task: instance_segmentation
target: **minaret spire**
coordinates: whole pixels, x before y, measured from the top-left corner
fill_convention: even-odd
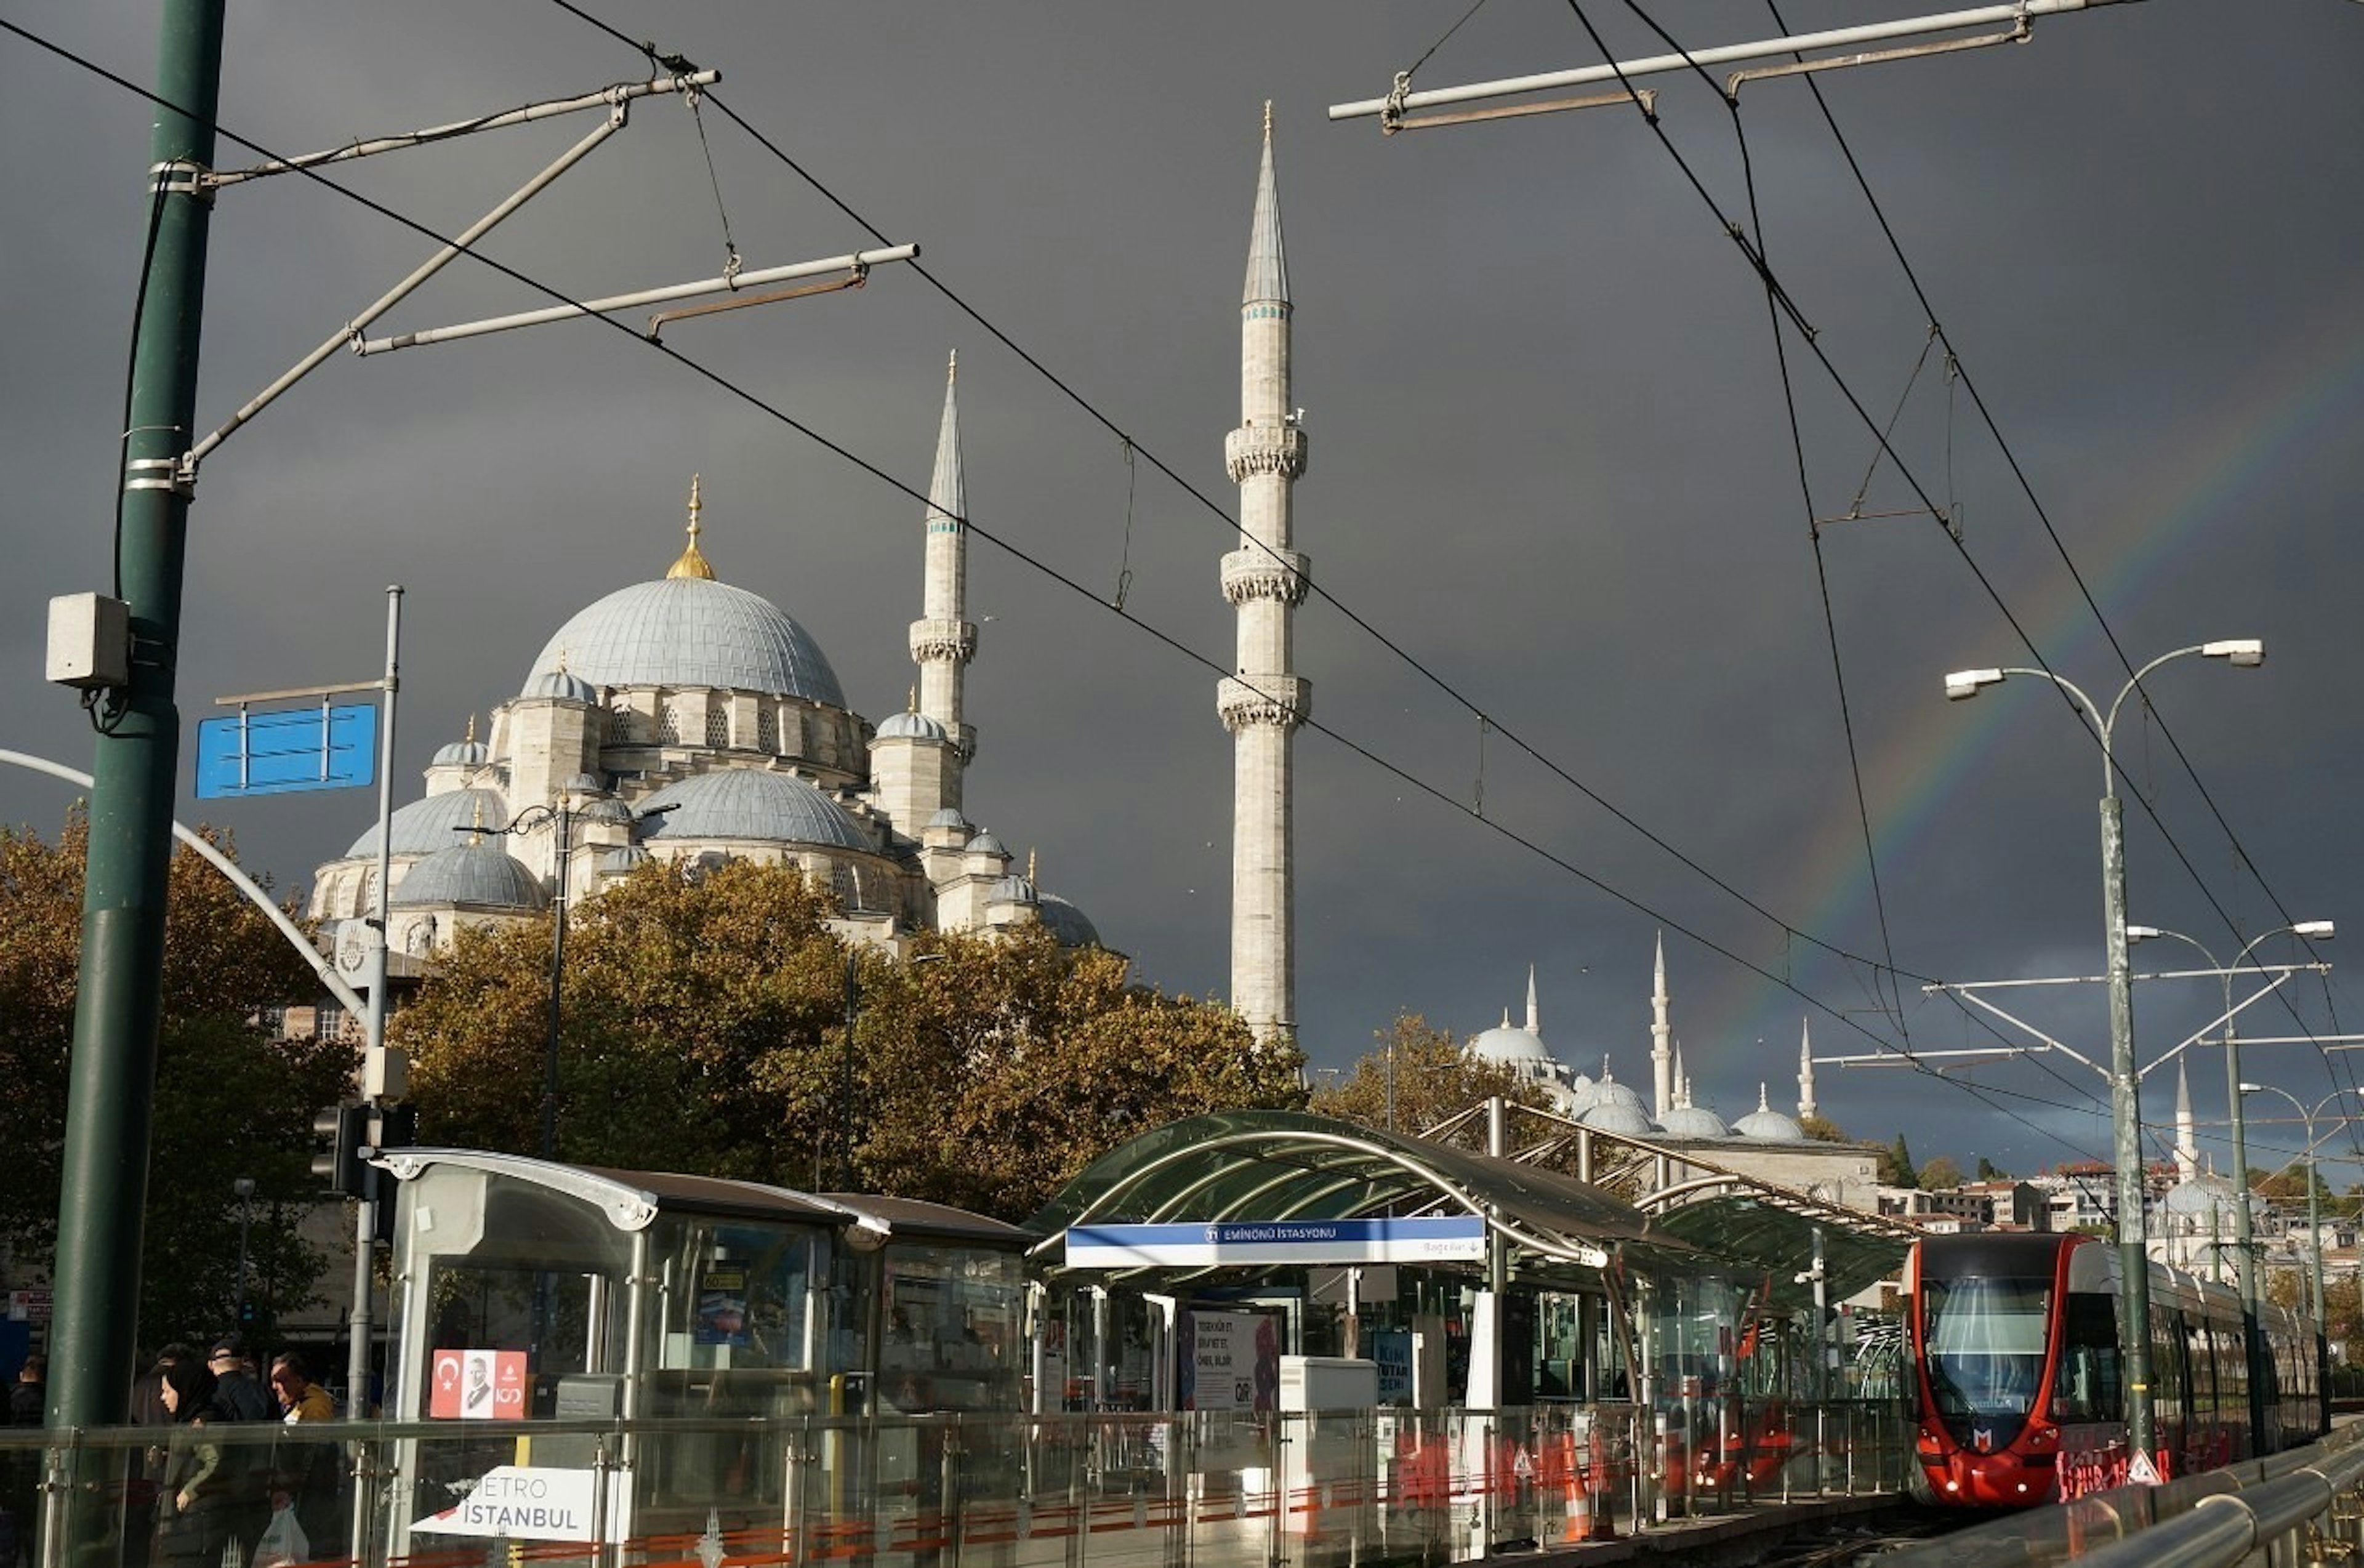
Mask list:
[[[1236,617],[1235,676],[1219,683],[1218,712],[1234,740],[1234,833],[1232,871],[1232,1002],[1261,1041],[1294,1035],[1293,733],[1310,711],[1310,684],[1293,673],[1293,613],[1306,595],[1308,559],[1292,549],[1292,485],[1305,469],[1306,439],[1291,393],[1289,298],[1267,104],[1242,308],[1242,423],[1224,440],[1228,472],[1239,489],[1240,546],[1221,562],[1221,587]]]
[[[2173,1156],[2180,1182],[2190,1182],[2195,1178],[2198,1169],[2198,1152],[2196,1143],[2196,1125],[2191,1104],[2187,1073],[2184,1063],[2178,1060],[2178,1089],[2175,1112],[2176,1141]]]
[[[1540,1032],[1535,966],[1531,962],[1527,987],[1525,1028],[1527,1032],[1539,1037]]]
[[[1662,1121],[1672,1105],[1671,1025],[1662,930],[1657,936],[1654,971],[1652,1040],[1653,1084],[1653,1118]]]
[[[1804,1018],[1801,1021],[1799,1075],[1799,1115],[1801,1120],[1819,1115],[1816,1101],[1811,1040],[1811,1019]]]
[[[955,744],[956,756],[950,761],[944,780],[943,805],[956,809],[962,803],[962,773],[976,750],[975,728],[964,719],[963,695],[965,670],[976,651],[977,627],[966,618],[965,588],[966,503],[957,400],[956,350],[948,361],[947,383],[925,522],[923,617],[910,626],[910,650],[920,673],[917,711],[942,725]]]

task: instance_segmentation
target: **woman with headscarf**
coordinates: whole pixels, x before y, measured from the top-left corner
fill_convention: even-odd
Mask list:
[[[231,1533],[236,1507],[221,1448],[205,1431],[217,1382],[214,1373],[203,1363],[185,1357],[160,1364],[160,1395],[175,1429],[169,1447],[158,1499],[155,1562],[162,1568],[217,1568]]]

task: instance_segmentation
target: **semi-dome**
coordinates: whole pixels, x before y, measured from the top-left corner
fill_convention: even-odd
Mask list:
[[[1667,1112],[1661,1124],[1665,1132],[1671,1137],[1710,1140],[1725,1139],[1732,1136],[1732,1129],[1717,1113],[1708,1107],[1684,1105],[1673,1107]]]
[[[496,845],[474,839],[441,849],[414,864],[393,892],[389,901],[392,907],[454,906],[519,911],[537,911],[548,907],[548,898],[540,882],[526,866]]]
[[[1039,904],[1039,896],[1033,884],[1027,877],[1011,874],[1003,876],[995,883],[988,895],[987,902],[991,904],[1011,903],[1023,904]]]
[[[875,733],[877,740],[903,739],[941,742],[949,740],[949,733],[942,724],[929,716],[914,712],[905,712],[889,716],[879,723]]]
[[[458,840],[454,830],[476,827],[500,828],[509,821],[508,808],[498,791],[474,786],[429,795],[394,811],[391,820],[393,855],[430,855],[452,847]],[[379,832],[374,823],[355,840],[342,859],[374,858],[378,851]]]
[[[1733,1134],[1751,1140],[1769,1142],[1806,1142],[1805,1135],[1798,1121],[1785,1114],[1770,1108],[1764,1086],[1760,1084],[1760,1102],[1757,1109],[1744,1116],[1732,1125]]]
[[[1537,1033],[1511,1024],[1506,1012],[1502,1024],[1481,1032],[1468,1041],[1467,1052],[1476,1059],[1532,1073],[1533,1066],[1538,1064],[1556,1070],[1557,1063]]]
[[[869,852],[874,848],[853,818],[812,784],[790,774],[756,769],[730,769],[686,778],[654,793],[640,808],[645,836],[671,840],[764,840]]]
[[[1072,902],[1057,895],[1042,894],[1038,895],[1038,918],[1052,933],[1062,947],[1075,948],[1105,946],[1093,922]]]
[[[817,642],[803,628],[762,596],[709,578],[684,574],[627,586],[579,611],[552,637],[531,666],[528,689],[542,672],[563,668],[601,687],[682,686],[719,688],[795,695],[838,709],[846,706],[838,679]]]

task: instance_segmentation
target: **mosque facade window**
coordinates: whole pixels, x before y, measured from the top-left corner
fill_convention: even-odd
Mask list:
[[[767,753],[777,754],[779,751],[779,727],[776,706],[769,701],[759,705],[757,743],[758,749]]]
[[[730,744],[730,714],[726,702],[709,697],[705,724],[705,745],[713,750],[727,750]]]
[[[682,713],[679,699],[670,697],[663,700],[659,709],[658,740],[661,744],[679,745],[682,738]]]

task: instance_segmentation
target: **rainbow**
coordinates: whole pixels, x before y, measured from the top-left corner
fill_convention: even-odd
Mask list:
[[[2191,430],[2164,448],[2171,455],[2080,550],[2080,567],[2106,615],[2137,602],[2194,539],[2235,523],[2261,481],[2314,441],[2347,439],[2364,418],[2364,282],[2358,282],[2256,361],[2254,371],[2191,420]],[[1912,862],[1946,806],[1973,779],[1998,728],[2025,719],[2006,704],[1950,705],[1938,700],[1935,670],[1930,673],[1931,700],[1865,753],[1865,785],[1871,801],[1890,803],[1873,820],[1873,846],[1885,876]],[[1767,903],[1804,930],[1857,952],[1878,951],[1861,828],[1851,792],[1839,790],[1790,858],[1791,873],[1778,884],[1805,890],[1803,899]],[[1685,1031],[1697,1040],[1767,1040],[1770,1066],[1791,1059],[1802,1001],[1729,967],[1701,996],[1701,1009]],[[2048,661],[2089,663],[2105,646],[2075,583],[2061,570],[2013,608]],[[2022,650],[1998,647],[1995,662],[2025,662]]]

